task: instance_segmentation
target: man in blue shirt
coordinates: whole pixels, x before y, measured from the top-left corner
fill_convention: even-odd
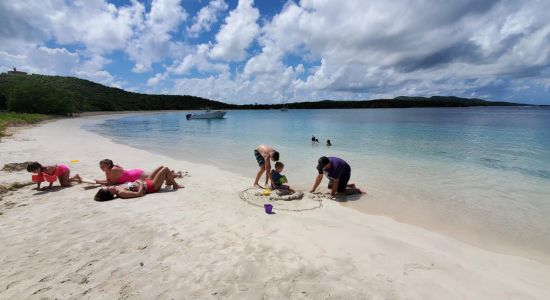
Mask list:
[[[331,180],[332,184],[328,185],[331,190],[330,194],[334,197],[338,193],[349,195],[363,192],[354,185],[356,184],[348,184],[351,174],[351,168],[348,163],[341,159],[336,157],[327,157],[323,156],[318,161],[317,169],[319,174],[316,178],[314,185],[310,192],[313,193],[321,182],[324,174]]]

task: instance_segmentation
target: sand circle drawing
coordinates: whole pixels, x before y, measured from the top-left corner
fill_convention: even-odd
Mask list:
[[[296,212],[312,210],[321,208],[323,198],[312,195],[307,196],[302,193],[296,194],[295,195],[279,196],[274,193],[269,196],[262,195],[262,191],[254,188],[249,188],[239,193],[240,198],[245,202],[263,209],[265,204],[272,204],[272,211],[292,211]]]

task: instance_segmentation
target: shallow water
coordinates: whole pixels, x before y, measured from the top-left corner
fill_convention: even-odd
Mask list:
[[[272,144],[280,152],[290,184],[302,189],[310,188],[316,175],[316,161],[321,155],[342,157],[352,165],[352,181],[367,189],[369,196],[344,204],[367,212],[387,215],[400,221],[420,225],[490,249],[550,261],[550,222],[547,218],[550,212],[550,108],[493,108],[362,109],[350,110],[229,111],[223,120],[185,120],[185,112],[156,113],[111,119],[88,129],[132,146],[186,160],[214,165],[252,177],[258,172],[252,150],[260,143]],[[313,146],[310,141],[312,133],[322,142]],[[326,139],[331,139],[333,147],[324,146]]]

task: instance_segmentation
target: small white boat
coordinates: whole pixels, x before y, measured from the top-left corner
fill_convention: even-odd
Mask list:
[[[282,106],[280,110],[283,111],[288,111],[288,108],[285,102],[285,92],[284,89],[282,94],[283,94]]]
[[[226,113],[226,111],[212,111],[208,110],[205,112],[201,113],[187,114],[186,116],[187,120],[196,119],[219,119],[223,118]]]

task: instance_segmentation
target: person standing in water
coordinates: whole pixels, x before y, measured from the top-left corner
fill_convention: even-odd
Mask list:
[[[254,186],[261,188],[259,181],[261,177],[264,172],[266,173],[265,183],[266,187],[271,177],[271,167],[270,162],[271,160],[275,161],[275,162],[279,160],[279,153],[270,146],[261,144],[254,151],[255,158],[260,168],[255,179]]]
[[[334,197],[338,193],[346,195],[364,193],[353,184],[348,183],[351,176],[351,168],[347,162],[342,159],[335,157],[327,157],[323,156],[318,161],[317,169],[318,173],[313,188],[309,191],[313,193],[321,182],[324,174],[330,179],[329,188],[331,189],[330,194]]]

